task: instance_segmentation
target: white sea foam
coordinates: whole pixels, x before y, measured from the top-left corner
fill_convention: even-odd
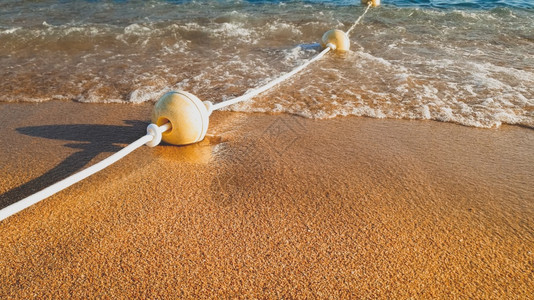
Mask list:
[[[126,26],[124,29],[124,33],[128,35],[148,35],[153,34],[153,28],[149,28],[141,25],[139,24],[133,24]]]
[[[279,33],[289,34],[295,38],[298,38],[298,36],[302,35],[302,31],[298,28],[292,24],[284,23],[280,21],[275,21],[266,25],[266,29],[267,29],[269,34],[281,34]]]
[[[14,27],[12,28],[7,29],[3,30],[0,30],[0,35],[9,35],[14,33],[21,29],[21,27]]]
[[[34,21],[31,26],[17,24],[1,27],[0,34],[1,77],[5,79],[0,86],[6,92],[0,96],[0,101],[47,101],[53,99],[71,99],[84,102],[116,102],[137,103],[153,101],[168,90],[188,90],[203,99],[216,102],[238,96],[291,70],[317,54],[317,48],[298,45],[318,41],[323,32],[332,28],[344,29],[354,21],[346,9],[309,4],[281,3],[274,6],[264,4],[265,13],[243,8],[249,3],[237,1],[231,9],[218,10],[218,6],[233,5],[214,1],[206,3],[193,1],[187,4],[188,13],[168,12],[169,3],[136,4],[156,13],[140,18],[130,16],[113,25],[87,22],[67,23],[52,19]],[[532,52],[534,42],[530,37],[533,17],[520,11],[506,12],[400,9],[385,6],[367,15],[354,32],[350,54],[331,53],[291,79],[247,103],[238,104],[226,109],[247,112],[289,113],[319,119],[349,116],[435,120],[479,127],[494,127],[503,124],[517,124],[534,127],[534,74]],[[102,4],[99,9],[112,10],[115,3]],[[43,97],[32,97],[37,89]]]
[[[143,87],[133,91],[130,95],[128,102],[135,103],[141,103],[146,102],[153,101],[157,99],[167,91],[172,90],[171,88],[167,87],[161,88],[147,87]]]

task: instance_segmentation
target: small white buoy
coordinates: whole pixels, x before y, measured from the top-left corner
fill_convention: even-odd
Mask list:
[[[380,6],[381,2],[380,0],[361,0],[361,3],[364,4],[369,5],[369,3],[370,3],[372,7],[376,7]]]
[[[209,119],[212,109],[212,103],[208,101],[202,102],[195,96],[187,92],[181,91],[174,91],[165,94],[160,98],[154,106],[152,114],[152,122],[159,126],[167,123],[171,123],[171,129],[162,133],[162,140],[168,143],[176,145],[185,145],[195,143],[204,139],[209,125]]]
[[[336,29],[333,29],[328,31],[322,36],[321,43],[321,47],[325,48],[330,46],[327,44],[331,44],[335,46],[335,47],[336,48],[332,50],[343,51],[348,51],[350,47],[350,40],[347,34],[344,32],[340,30]]]

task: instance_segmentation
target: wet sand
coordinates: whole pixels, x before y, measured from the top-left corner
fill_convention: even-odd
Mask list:
[[[111,167],[0,223],[0,298],[86,297],[123,298],[143,297],[158,298],[240,297],[249,298],[408,298],[527,298],[534,293],[534,130],[508,125],[497,129],[480,129],[430,121],[386,120],[350,117],[316,121],[288,115],[247,114],[215,111],[206,141],[186,147],[163,145],[153,148],[143,147]],[[144,134],[151,105],[85,104],[66,102],[0,104],[1,140],[0,207],[4,207],[100,160]]]

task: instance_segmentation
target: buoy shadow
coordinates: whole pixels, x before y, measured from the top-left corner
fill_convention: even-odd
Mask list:
[[[312,43],[308,44],[299,44],[298,47],[299,47],[303,50],[313,50],[320,51],[321,49],[321,44],[317,43]]]
[[[132,121],[128,120],[124,122],[129,126],[84,124],[66,125],[50,125],[23,127],[15,129],[21,134],[34,137],[57,140],[67,141],[68,142],[63,146],[80,150],[67,157],[60,163],[42,175],[5,193],[0,196],[0,209],[4,208],[45,188],[81,170],[94,158],[100,154],[106,152],[115,152],[123,148],[118,144],[129,144],[144,134],[147,123],[139,121]]]

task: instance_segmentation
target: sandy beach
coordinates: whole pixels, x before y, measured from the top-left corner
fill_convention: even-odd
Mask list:
[[[185,147],[162,145],[155,148],[143,147],[111,167],[0,223],[0,298],[130,298],[139,297],[162,298],[315,298],[527,298],[534,293],[533,265],[534,261],[534,136],[532,129],[505,125],[497,129],[480,129],[439,122],[346,117],[327,120],[314,120],[283,114],[214,112],[205,142]],[[96,104],[55,101],[43,103],[0,103],[1,139],[0,207],[6,206],[100,160],[144,134],[152,105]]]

